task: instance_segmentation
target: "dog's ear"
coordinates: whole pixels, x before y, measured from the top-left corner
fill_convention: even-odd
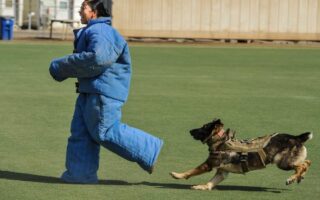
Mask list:
[[[213,118],[212,122],[216,122],[221,120],[218,118]]]
[[[217,123],[216,121],[217,124],[222,124],[221,119],[217,119]]]
[[[214,118],[212,122],[213,124],[218,125],[222,125],[223,126],[224,125],[221,120],[222,119],[216,118]]]

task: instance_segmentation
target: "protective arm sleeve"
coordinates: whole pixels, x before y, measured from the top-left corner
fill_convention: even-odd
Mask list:
[[[76,53],[52,60],[49,70],[51,75],[54,79],[58,81],[62,81],[68,78],[89,78],[97,76],[103,73],[107,67],[111,66],[116,61],[119,56],[118,52],[109,40],[100,33],[95,30],[89,30],[86,38],[88,46],[87,50],[80,53]]]

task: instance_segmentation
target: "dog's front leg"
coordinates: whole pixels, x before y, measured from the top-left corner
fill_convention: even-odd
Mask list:
[[[309,168],[311,164],[311,161],[309,160],[305,160],[304,162],[300,164],[295,166],[294,168],[295,170],[295,174],[294,174],[287,179],[286,184],[287,185],[294,183],[296,180],[299,184],[300,183],[302,179],[303,179],[305,174]]]
[[[192,186],[192,189],[199,190],[211,190],[226,178],[228,174],[228,172],[221,169],[218,169],[214,177],[207,183],[202,185],[198,185]]]
[[[206,172],[211,171],[211,169],[206,162],[202,164],[195,168],[182,173],[171,172],[170,174],[173,178],[178,179],[187,179],[193,176],[199,175]]]

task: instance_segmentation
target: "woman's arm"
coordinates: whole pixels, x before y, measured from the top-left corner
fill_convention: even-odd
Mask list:
[[[62,81],[66,79],[71,77],[76,78],[89,78],[97,76],[104,72],[107,67],[112,65],[117,60],[119,56],[119,52],[109,40],[102,34],[108,34],[102,32],[98,28],[89,29],[86,38],[88,45],[87,51],[79,53],[75,53],[61,58],[55,59],[51,62],[49,70],[53,78],[58,81]]]

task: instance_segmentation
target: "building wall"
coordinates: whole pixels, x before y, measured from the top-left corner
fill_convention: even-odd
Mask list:
[[[14,12],[15,19],[15,23],[19,26],[22,26],[23,22],[23,9],[24,1],[22,0],[15,0],[15,12],[14,10],[15,14]]]
[[[304,40],[320,40],[320,0],[113,0],[113,25],[124,35],[128,37],[154,37],[187,38],[242,39],[281,39]]]
[[[30,13],[33,13],[33,16],[31,16],[31,26],[34,28],[38,28],[40,25],[40,1],[38,0],[24,0],[23,7],[23,15],[22,26],[24,27],[28,27],[29,19],[29,17],[28,17]]]
[[[0,0],[0,16],[15,16],[14,9],[15,4],[14,0]]]
[[[31,18],[32,20],[32,28],[41,28],[39,27],[47,28],[49,25],[51,19],[67,20],[72,19],[72,0],[24,0],[23,7],[22,6],[23,14],[22,25],[20,26],[27,27],[28,25],[28,19],[29,21],[28,15],[32,12],[36,14]],[[63,27],[63,25],[55,22],[54,26],[57,27]]]
[[[82,0],[73,0],[74,4],[73,5],[73,20],[77,20],[80,21],[79,11],[82,3],[84,1]]]
[[[70,5],[70,1],[68,0],[56,0],[57,4],[56,2],[57,8],[57,12],[55,18],[56,19],[60,19],[65,20],[70,19],[70,12],[71,10]]]

